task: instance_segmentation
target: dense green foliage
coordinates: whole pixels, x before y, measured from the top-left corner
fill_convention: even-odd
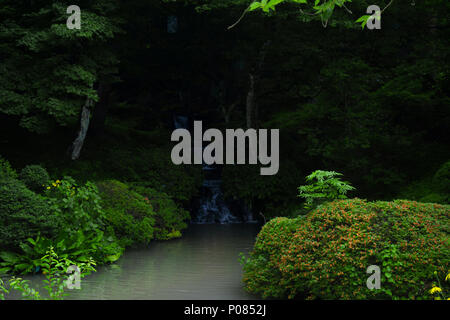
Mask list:
[[[59,175],[67,175],[75,177],[78,181],[99,181],[112,179],[129,182],[145,187],[149,187],[168,194],[179,203],[187,204],[191,198],[197,194],[202,182],[201,168],[197,166],[175,166],[170,159],[170,149],[166,144],[171,138],[164,133],[162,137],[155,131],[148,132],[141,130],[130,130],[117,124],[105,128],[105,135],[97,140],[88,140],[84,149],[84,157],[76,162],[68,163],[63,160],[45,159],[54,166],[53,170]],[[109,159],[105,163],[102,159]]]
[[[146,201],[144,197],[133,191],[125,184],[114,180],[100,182],[97,184],[101,194],[103,207],[105,218],[113,228],[115,234],[120,240],[123,245],[128,246],[135,243],[140,244],[148,244],[154,236],[155,213],[151,205]]]
[[[188,202],[192,197],[196,195],[198,189],[202,181],[201,170],[198,168],[192,168],[174,165],[170,158],[170,148],[159,148],[148,151],[144,149],[139,151],[137,162],[135,157],[133,158],[135,163],[139,163],[140,167],[136,171],[140,173],[131,181],[138,181],[140,186],[152,188],[171,195],[175,199],[180,202]],[[122,166],[128,161],[124,160],[120,165]]]
[[[82,278],[94,271],[95,271],[95,262],[91,260],[79,263],[60,256],[55,252],[53,247],[50,246],[45,252],[43,256],[39,259],[37,265],[42,266],[42,271],[45,276],[43,289],[45,289],[47,293],[47,297],[29,285],[29,280],[25,280],[21,278],[13,277],[9,279],[6,283],[0,277],[0,300],[4,300],[6,294],[8,294],[13,291],[17,291],[21,292],[22,298],[29,300],[41,300],[45,299],[56,300],[62,300],[67,294],[65,292],[66,286],[65,282],[70,280],[70,276],[67,275],[67,269],[71,266],[77,266],[80,273],[80,278]]]
[[[5,159],[3,159],[0,155],[0,179],[5,179],[10,178],[14,179],[17,178],[17,172],[12,168],[10,163]]]
[[[0,272],[16,273],[41,272],[49,261],[71,261],[77,264],[108,263],[118,260],[126,247],[179,237],[189,222],[189,214],[202,188],[202,166],[175,166],[170,159],[171,134],[176,116],[185,116],[189,126],[193,120],[202,120],[207,128],[276,128],[280,130],[280,171],[274,176],[260,176],[258,165],[219,166],[225,199],[245,204],[258,218],[293,217],[272,219],[261,231],[251,258],[245,262],[245,282],[250,291],[267,297],[348,298],[429,298],[428,287],[436,270],[440,279],[448,268],[448,205],[450,201],[450,91],[449,0],[381,1],[381,30],[367,30],[367,8],[373,2],[342,0],[128,0],[77,1],[81,9],[81,30],[66,28],[68,0],[2,1],[0,7],[0,152],[0,208]],[[383,290],[376,292],[365,291],[366,266],[375,262],[383,266]],[[69,158],[85,110],[90,112],[87,135],[78,161]],[[29,297],[40,296],[19,279],[9,284]],[[343,200],[352,189],[352,196],[373,200],[407,199],[422,202]],[[341,172],[357,189],[340,180],[335,172]],[[176,27],[169,29],[169,18],[176,18]],[[321,205],[308,214],[305,207]]]
[[[41,259],[51,246],[60,257],[69,259],[77,263],[84,263],[93,259],[99,264],[116,261],[121,255],[123,250],[112,233],[108,232],[104,219],[97,188],[89,182],[84,185],[78,186],[72,178],[67,177],[61,181],[57,180],[49,185],[43,195],[39,195],[28,189],[21,181],[12,179],[0,180],[1,189],[0,208],[2,209],[1,230],[0,264],[2,272],[25,273],[41,271]]]
[[[9,174],[0,180],[0,273],[24,274],[42,271],[42,258],[51,247],[55,254],[78,265],[92,261],[98,264],[113,262],[120,258],[126,246],[148,244],[151,239],[167,240],[181,236],[181,231],[187,227],[188,212],[174,202],[170,196],[154,189],[141,186],[129,187],[124,183],[114,180],[106,180],[95,184],[90,182],[78,185],[72,177],[65,177],[40,187],[44,192],[40,195],[27,188],[23,182],[13,178],[14,174]],[[19,176],[26,181],[35,181],[27,178],[37,171],[39,173],[46,172],[44,168],[31,166]],[[5,172],[14,172],[8,163],[3,161]]]
[[[433,175],[428,176],[423,179],[413,183],[400,193],[400,197],[402,198],[414,200],[422,202],[439,203],[450,204],[450,193],[449,189],[450,184],[449,169],[449,162],[445,162]]]
[[[317,170],[306,177],[306,181],[310,184],[298,187],[299,194],[298,196],[305,199],[305,207],[310,208],[316,206],[325,201],[329,201],[337,199],[347,199],[346,193],[354,189],[349,183],[340,180],[339,176],[343,175],[333,171],[327,171]]]
[[[53,215],[46,199],[28,189],[22,182],[12,179],[0,179],[0,250],[13,250],[18,248],[21,242],[25,241],[28,237],[35,237],[40,233],[44,235],[52,236],[56,234],[60,226],[58,219]]]
[[[71,1],[58,1],[49,3],[45,1],[21,2],[7,0],[2,2],[0,10],[0,68],[2,76],[0,78],[0,112],[12,116],[19,117],[21,126],[35,132],[41,133],[50,131],[56,125],[70,125],[77,121],[79,109],[87,98],[98,101],[98,95],[94,87],[97,80],[113,81],[116,70],[117,59],[105,43],[119,32],[118,20],[113,17],[118,2],[114,0],[94,4],[88,0],[78,3],[84,9],[82,30],[73,32],[66,27],[67,16],[66,11]]]
[[[151,204],[152,207],[156,214],[155,217],[155,239],[166,240],[181,237],[181,231],[187,227],[186,221],[190,218],[189,212],[178,205],[166,194],[155,190],[155,189],[138,186],[133,188],[136,192],[143,196],[145,201]]]
[[[392,202],[369,202],[358,199],[336,200],[310,212],[307,216],[294,219],[280,218],[274,219],[264,226],[259,235],[250,258],[244,261],[244,281],[249,292],[261,294],[265,297],[325,299],[409,298],[411,299],[429,297],[427,290],[435,279],[434,272],[445,277],[450,266],[449,235],[450,206],[445,205],[429,204],[400,200]],[[368,290],[365,284],[367,277],[366,268],[371,265],[378,265],[381,269],[381,290]]]
[[[48,172],[42,167],[38,165],[28,165],[22,169],[20,173],[19,178],[30,190],[37,192],[44,190],[44,188],[48,183],[50,179]]]
[[[116,250],[117,257],[105,257],[106,252],[102,248],[102,234],[92,234],[85,236],[81,230],[78,233],[71,236],[61,234],[58,237],[51,239],[39,236],[34,240],[30,237],[27,241],[20,244],[20,252],[17,253],[4,251],[0,253],[0,257],[3,261],[0,264],[0,273],[24,274],[42,272],[42,258],[50,248],[62,258],[66,259],[76,265],[87,263],[96,263],[97,261],[101,264],[107,261],[110,262],[117,260],[122,252],[122,248],[116,246]]]
[[[128,246],[134,244],[147,244],[153,239],[165,240],[182,236],[180,231],[187,227],[186,221],[189,217],[188,212],[181,208],[166,194],[157,191],[153,189],[140,186],[131,188],[125,184],[114,180],[99,182],[98,186],[101,193],[103,211],[104,209],[105,218],[113,229],[114,233],[123,245]]]
[[[355,195],[370,199],[393,199],[414,184],[429,179],[450,156],[445,128],[449,127],[448,30],[449,1],[433,0],[414,4],[395,2],[382,14],[382,30],[362,30],[355,21],[365,13],[369,1],[268,1],[246,16],[234,28],[227,30],[253,1],[248,0],[160,1],[103,1],[100,5],[84,1],[78,4],[82,9],[82,30],[65,30],[65,0],[52,5],[42,2],[27,5],[7,0],[1,10],[1,40],[0,118],[2,134],[18,138],[2,141],[2,152],[17,167],[23,167],[31,154],[57,177],[69,175],[83,181],[113,179],[136,183],[166,193],[186,207],[197,193],[201,180],[198,168],[173,165],[170,160],[170,133],[174,114],[183,114],[197,120],[204,119],[211,127],[226,128],[245,127],[249,73],[260,73],[254,96],[258,107],[255,127],[280,129],[280,171],[276,176],[262,177],[244,166],[226,167],[224,171],[224,189],[229,199],[239,198],[268,216],[292,214],[296,201],[294,189],[305,175],[318,168],[341,172],[359,188]],[[96,102],[81,159],[74,163],[65,162],[64,155],[78,128],[78,119],[86,97]],[[424,186],[414,198],[422,198],[433,193],[428,200],[446,204],[446,198]],[[166,17],[175,15],[179,21],[177,33],[168,33]],[[262,65],[259,58],[263,44],[271,39]],[[37,135],[19,130],[21,126],[48,135]],[[320,23],[329,13],[327,29]],[[378,4],[383,9],[390,1],[383,1]],[[52,150],[44,154],[39,150]]]
[[[447,198],[450,194],[450,161],[449,161],[445,163],[438,169],[438,170],[433,177],[433,182],[436,189],[443,194],[447,194]],[[446,200],[449,201],[449,199]]]
[[[96,233],[103,226],[102,219],[102,212],[100,204],[100,199],[97,188],[93,183],[89,182],[83,185],[77,185],[75,181],[70,177],[66,177],[61,180],[57,180],[46,188],[46,195],[52,208],[53,214],[63,221],[64,229],[62,231],[69,235],[81,231],[88,233]]]

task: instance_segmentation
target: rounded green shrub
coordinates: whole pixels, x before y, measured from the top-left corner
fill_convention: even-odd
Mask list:
[[[12,178],[13,179],[17,178],[17,174],[15,170],[13,169],[8,161],[0,156],[0,179]]]
[[[303,219],[301,216],[293,219],[283,217],[272,219],[263,227],[258,236],[252,252],[250,258],[241,257],[241,262],[244,266],[243,282],[245,283],[245,289],[251,293],[258,294],[265,298],[271,297],[282,298],[286,296],[287,288],[284,286],[285,282],[283,274],[280,272],[279,267],[281,253],[288,250],[292,237]]]
[[[31,191],[20,181],[12,179],[0,180],[0,249],[15,250],[28,238],[33,238],[39,234],[50,236],[55,235],[59,228],[60,224],[59,220],[51,211],[47,201],[41,196]]]
[[[115,234],[123,246],[128,246],[134,244],[148,244],[154,237],[155,213],[150,203],[141,195],[133,191],[124,183],[114,180],[109,180],[97,183],[98,188],[100,192],[101,204],[104,212],[104,216],[107,221],[112,227]]]
[[[444,204],[449,202],[449,195],[445,195],[440,193],[430,193],[425,196],[419,199],[421,201],[419,202],[428,203],[439,203]]]
[[[401,200],[390,202],[368,202],[358,199],[332,201],[302,217],[294,219],[280,218],[273,219],[262,228],[250,257],[244,260],[244,282],[248,291],[267,297],[284,298],[334,299],[410,299],[431,298],[427,290],[436,279],[435,271],[440,279],[445,276],[449,268],[450,252],[448,235],[450,231],[450,206]],[[371,264],[381,267],[381,290],[369,290],[365,284],[369,276],[366,271]]]
[[[438,169],[433,178],[433,183],[437,190],[448,195],[449,193],[450,195],[450,161],[448,161],[445,163]]]
[[[48,172],[42,167],[38,165],[28,165],[22,169],[20,173],[19,178],[29,189],[33,191],[38,192],[43,190],[45,185],[49,182],[50,178]]]
[[[186,221],[190,219],[189,212],[185,210],[174,202],[172,198],[167,195],[166,193],[160,192],[152,188],[138,187],[133,189],[141,195],[144,196],[144,200],[151,204],[156,214],[155,217],[155,238],[161,240],[167,240],[173,238],[181,237],[181,230],[187,228]]]

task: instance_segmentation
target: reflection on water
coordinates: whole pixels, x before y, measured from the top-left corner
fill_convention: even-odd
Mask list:
[[[257,298],[246,293],[242,288],[241,278],[242,274],[241,267],[238,261],[240,252],[248,253],[251,249],[260,226],[255,224],[235,224],[231,225],[191,225],[181,239],[162,242],[152,242],[148,248],[142,249],[129,249],[118,262],[112,265],[99,268],[97,272],[83,279],[81,283],[82,290],[67,290],[71,293],[66,299],[205,299],[253,299]],[[32,277],[33,287],[37,287],[41,277]]]

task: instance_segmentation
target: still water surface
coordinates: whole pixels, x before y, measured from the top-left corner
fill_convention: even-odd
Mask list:
[[[261,225],[253,224],[234,224],[222,225],[212,224],[208,225],[191,225],[181,239],[151,243],[148,248],[127,250],[118,262],[112,265],[98,268],[97,272],[83,279],[81,283],[81,290],[68,290],[69,294],[66,299],[163,299],[240,299],[257,299],[244,291],[242,287],[242,270],[238,260],[240,252],[248,253],[253,245]],[[35,275],[32,279],[33,288],[39,287],[41,278]]]

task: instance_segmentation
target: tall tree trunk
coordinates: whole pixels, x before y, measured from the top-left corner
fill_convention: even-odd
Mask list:
[[[89,126],[91,110],[93,103],[92,99],[86,97],[86,101],[83,107],[80,120],[80,129],[77,137],[72,145],[71,160],[76,160],[78,159],[86,137]]]
[[[235,102],[227,106],[225,103],[222,103],[221,106],[222,113],[224,117],[225,122],[227,125],[230,121],[231,115],[234,109],[239,103],[240,99],[238,98]]]
[[[247,128],[258,128],[258,114],[259,114],[257,101],[256,96],[256,90],[261,74],[262,69],[263,67],[267,49],[271,43],[271,40],[267,40],[263,45],[259,53],[259,58],[256,65],[253,69],[249,74],[249,90],[247,95],[246,108],[246,122]]]
[[[249,90],[247,95],[246,106],[246,124],[247,128],[253,128],[254,126],[254,117],[255,97],[255,77],[251,72],[249,75]]]
[[[97,103],[93,112],[92,119],[90,126],[90,135],[98,136],[103,134],[110,101],[110,86],[101,82],[100,82],[98,90],[99,102]]]

